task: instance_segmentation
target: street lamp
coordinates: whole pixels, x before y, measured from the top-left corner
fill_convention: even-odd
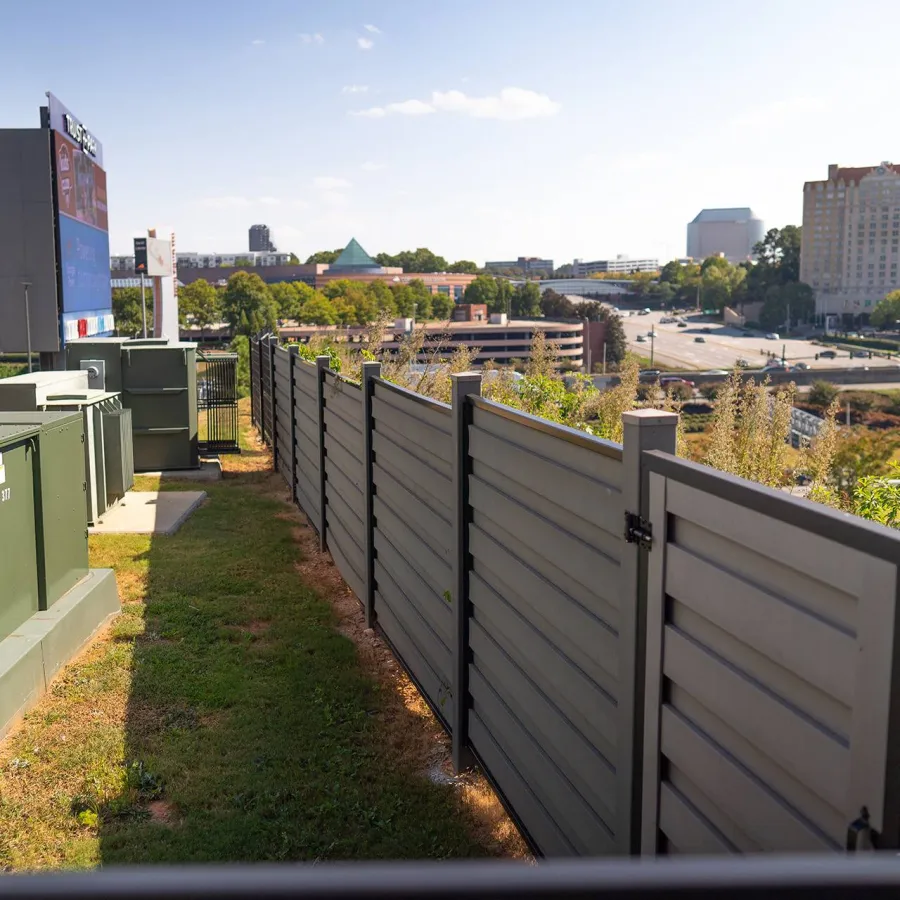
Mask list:
[[[654,327],[649,334],[651,342],[650,365],[651,369],[653,366],[654,358],[655,338],[656,336]]]
[[[24,290],[25,320],[26,330],[27,358],[28,374],[32,373],[32,346],[31,341],[30,318],[29,289],[31,282],[23,281],[22,283]]]

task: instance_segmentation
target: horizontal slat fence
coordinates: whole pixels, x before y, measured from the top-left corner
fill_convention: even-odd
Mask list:
[[[900,534],[675,458],[676,415],[642,410],[624,414],[624,444],[613,444],[482,399],[478,375],[453,376],[453,404],[438,403],[380,379],[378,364],[364,364],[361,385],[284,350],[264,338],[250,344],[253,419],[275,451],[275,463],[351,587],[452,738],[456,767],[478,761],[536,851],[548,855],[802,851],[900,845],[900,790],[896,704],[899,665],[894,662]]]
[[[382,631],[445,726],[451,724],[453,713],[452,689],[454,621],[452,605],[452,547],[451,524],[453,504],[451,407],[376,379],[372,399],[374,551],[375,607]]]

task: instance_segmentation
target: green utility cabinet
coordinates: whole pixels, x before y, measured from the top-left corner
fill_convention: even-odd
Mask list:
[[[35,505],[35,480],[36,452],[39,429],[33,426],[0,426],[0,641],[12,633],[39,609],[37,543]]]
[[[39,609],[48,609],[88,573],[87,509],[85,500],[84,439],[82,414],[56,412],[0,412],[0,426],[28,427],[38,429],[36,470],[33,482],[33,503],[32,520],[36,522],[38,591]],[[0,597],[5,588],[0,583]]]
[[[175,342],[164,344],[147,341],[131,341],[122,346],[123,405],[132,411],[134,466],[136,472],[195,468],[199,467],[196,344]]]
[[[128,343],[130,339],[117,337],[105,338],[81,339],[69,341],[66,346],[66,363],[67,369],[78,370],[83,362],[94,361],[100,361],[104,364],[105,374],[105,384],[101,387],[110,392],[122,392],[122,347]]]

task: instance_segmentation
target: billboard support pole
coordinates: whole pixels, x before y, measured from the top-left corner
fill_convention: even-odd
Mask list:
[[[24,290],[25,318],[26,332],[27,358],[28,373],[32,374],[32,348],[30,322],[30,315],[29,292],[30,282],[22,282]]]
[[[143,338],[147,338],[148,335],[147,330],[147,314],[145,294],[145,276],[143,272],[141,274],[141,301],[142,311],[143,333]]]

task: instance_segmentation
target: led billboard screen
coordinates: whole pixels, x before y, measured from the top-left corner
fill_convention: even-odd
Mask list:
[[[110,289],[109,244],[108,234],[69,217],[60,216],[59,228],[60,264],[64,313],[94,312],[109,306]]]
[[[106,173],[92,162],[83,152],[78,150],[60,134],[54,133],[54,142],[56,162],[59,213],[108,232]]]

